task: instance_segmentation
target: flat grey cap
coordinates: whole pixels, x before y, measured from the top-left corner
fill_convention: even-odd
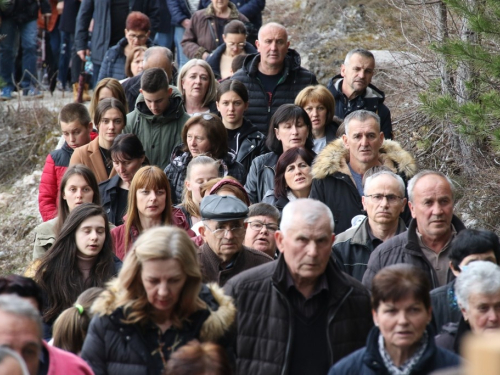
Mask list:
[[[229,221],[234,220],[241,220],[247,218],[249,210],[248,211],[248,206],[239,199],[233,196],[228,196],[211,195],[203,197],[200,207],[200,211],[202,220]]]

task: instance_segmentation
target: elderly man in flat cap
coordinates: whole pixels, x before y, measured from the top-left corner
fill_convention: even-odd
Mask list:
[[[248,206],[236,197],[230,196],[209,195],[202,199],[200,209],[203,225],[198,229],[205,243],[197,250],[204,283],[217,282],[221,287],[232,277],[250,268],[272,261],[271,257],[262,252],[243,246],[247,224],[243,221],[248,217]]]

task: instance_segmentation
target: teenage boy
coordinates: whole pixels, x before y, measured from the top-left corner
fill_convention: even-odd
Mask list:
[[[38,198],[39,204],[39,208],[43,221],[47,221],[57,216],[57,203],[58,193],[61,181],[64,174],[69,165],[73,150],[88,143],[98,135],[92,131],[93,127],[88,110],[83,104],[77,103],[71,103],[64,106],[59,114],[58,119],[65,142],[62,148],[54,150],[47,156],[41,178]]]
[[[169,87],[168,76],[162,68],[149,68],[142,73],[140,93],[134,111],[127,115],[127,124],[123,133],[135,133],[142,143],[150,163],[164,169],[170,162],[170,157],[175,146],[181,142],[181,134],[183,126],[189,118],[184,109],[180,92],[175,87]]]

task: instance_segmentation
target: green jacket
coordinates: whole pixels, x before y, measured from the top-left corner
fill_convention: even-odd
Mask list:
[[[127,115],[127,125],[123,133],[132,133],[136,134],[142,143],[146,154],[151,164],[159,167],[163,170],[170,162],[170,158],[175,146],[181,142],[181,135],[182,129],[185,123],[190,117],[185,113],[180,92],[174,86],[172,92],[168,109],[161,115],[154,115],[148,108],[141,93],[138,97],[134,111]]]

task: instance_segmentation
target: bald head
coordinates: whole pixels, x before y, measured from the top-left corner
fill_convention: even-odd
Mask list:
[[[288,39],[287,31],[286,29],[283,25],[276,22],[270,22],[268,23],[263,25],[259,30],[258,35],[258,39],[262,41],[263,37],[264,34],[270,30],[274,29],[275,30],[281,30],[281,32],[283,32],[286,37],[286,42]]]
[[[170,82],[172,79],[172,52],[168,48],[159,46],[155,46],[147,49],[144,55],[143,69],[146,70],[152,68],[160,68],[164,70],[167,74]]]
[[[273,75],[279,73],[283,68],[289,45],[288,37],[286,29],[283,25],[273,22],[261,26],[258,36],[258,39],[255,43],[256,46],[261,58],[258,68],[261,73],[269,75]]]

